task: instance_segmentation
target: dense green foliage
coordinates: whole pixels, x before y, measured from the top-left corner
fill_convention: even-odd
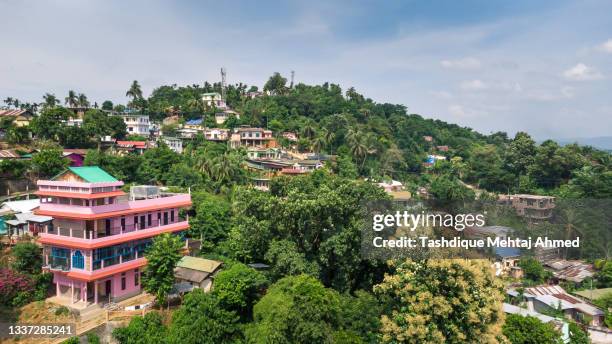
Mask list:
[[[158,303],[163,304],[171,290],[174,283],[174,269],[181,256],[180,251],[183,245],[180,239],[176,236],[166,233],[154,238],[152,244],[147,250],[145,254],[147,260],[147,264],[142,278],[142,282],[144,289],[155,296]]]
[[[503,333],[512,344],[559,344],[563,343],[560,333],[555,330],[552,325],[543,323],[537,318],[528,316],[524,317],[520,315],[511,314],[507,316],[506,321],[503,327]]]

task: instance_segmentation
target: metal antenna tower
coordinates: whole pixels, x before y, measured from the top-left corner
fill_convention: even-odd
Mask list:
[[[226,98],[226,70],[223,66],[221,69],[221,92],[222,98],[225,102]]]

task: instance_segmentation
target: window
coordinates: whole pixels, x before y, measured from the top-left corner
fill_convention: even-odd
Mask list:
[[[170,222],[173,223],[174,221],[175,215],[174,217],[175,213],[173,209],[170,213]]]
[[[140,270],[136,269],[134,271],[134,285],[137,286],[139,285],[139,271]]]
[[[121,229],[124,230],[125,230],[125,219],[123,216],[121,219]]]
[[[149,213],[147,216],[147,222],[149,227],[152,226],[152,214]]]
[[[73,255],[72,258],[72,266],[73,268],[84,269],[84,258],[80,250],[76,250]]]
[[[122,273],[121,282],[121,290],[125,290],[126,288],[126,280],[125,273]]]

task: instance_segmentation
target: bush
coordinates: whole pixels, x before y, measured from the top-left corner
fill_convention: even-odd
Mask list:
[[[9,269],[0,269],[0,304],[11,306],[19,306],[30,300],[26,296],[27,294],[30,298],[33,288],[33,281],[28,276],[21,274]]]
[[[94,333],[88,333],[87,336],[87,342],[90,344],[100,344],[100,340],[99,336]]]
[[[66,307],[65,306],[61,306],[56,309],[54,314],[57,316],[68,315],[70,314],[70,310]]]

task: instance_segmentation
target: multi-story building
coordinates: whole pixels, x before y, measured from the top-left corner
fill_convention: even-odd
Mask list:
[[[204,103],[206,106],[211,107],[215,107],[218,109],[226,109],[227,107],[225,100],[223,100],[222,95],[216,92],[212,92],[210,93],[206,93],[202,94],[202,99]]]
[[[72,167],[51,180],[39,180],[37,193],[41,198],[41,204],[34,214],[54,217],[52,222],[39,236],[39,243],[43,245],[43,268],[52,272],[56,291],[56,299],[77,309],[82,309],[95,304],[118,301],[140,293],[141,289],[140,275],[146,263],[144,252],[154,237],[164,233],[171,233],[182,236],[189,226],[188,220],[179,217],[179,209],[191,206],[190,194],[180,194],[147,193],[144,197],[129,197],[121,189],[123,183],[98,167]]]
[[[229,129],[214,128],[204,129],[204,135],[206,140],[215,141],[227,141],[229,137]]]
[[[240,146],[251,147],[267,147],[272,148],[276,146],[271,130],[261,128],[239,127],[241,128],[236,128],[230,138],[230,146],[233,148],[242,147]]]
[[[149,136],[151,127],[148,115],[144,115],[129,113],[122,113],[120,115],[126,125],[126,128],[128,135],[134,135]]]
[[[513,207],[518,215],[527,218],[536,220],[539,219],[547,219],[552,217],[552,212],[555,207],[555,198],[551,196],[546,196],[523,194],[516,194],[514,195],[500,195],[499,198],[500,203]]]
[[[170,149],[179,154],[181,154],[183,150],[183,144],[181,139],[180,138],[172,137],[167,137],[165,136],[160,139],[170,148]]]

